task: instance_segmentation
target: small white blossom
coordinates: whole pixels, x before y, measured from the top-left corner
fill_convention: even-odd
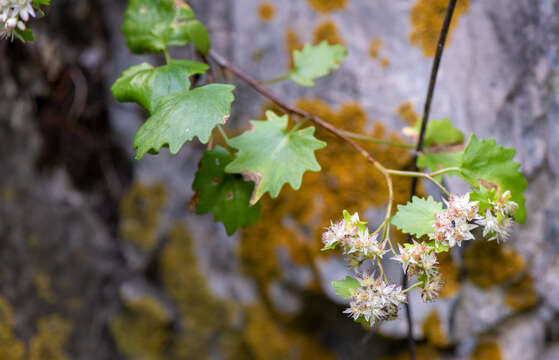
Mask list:
[[[35,17],[35,11],[33,7],[33,0],[0,0],[0,39],[5,38],[14,38],[16,28],[22,31],[26,29],[26,23],[30,17]]]
[[[423,285],[419,287],[418,291],[422,297],[423,301],[428,302],[433,301],[438,298],[439,292],[442,288],[443,284],[441,277],[437,273],[437,275],[429,277],[424,283]]]

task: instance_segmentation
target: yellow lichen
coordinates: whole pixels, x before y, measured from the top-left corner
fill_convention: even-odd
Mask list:
[[[414,126],[419,119],[419,114],[414,110],[413,105],[411,102],[405,102],[400,105],[397,109],[397,115],[409,125]]]
[[[293,52],[296,50],[300,50],[303,48],[303,44],[300,39],[298,35],[292,30],[288,28],[286,31],[285,36],[285,45],[289,60],[289,69],[294,69]]]
[[[369,49],[369,54],[371,58],[376,59],[379,57],[379,53],[380,49],[382,46],[382,42],[380,38],[376,37],[371,41],[371,43]]]
[[[261,20],[265,22],[268,22],[274,19],[275,15],[276,12],[275,7],[272,3],[268,2],[262,2],[258,7],[258,14]]]
[[[471,355],[471,360],[501,360],[502,358],[501,352],[498,344],[494,341],[483,341],[485,342],[478,343],[476,347]]]
[[[524,310],[536,305],[538,300],[537,295],[534,284],[533,278],[529,275],[526,275],[514,283],[510,285],[506,291],[505,302],[507,305],[516,310]]]
[[[443,329],[440,321],[439,314],[437,310],[433,310],[425,319],[423,325],[423,332],[424,336],[428,342],[430,344],[437,347],[444,347],[448,346],[449,342],[448,337],[446,333]]]
[[[110,331],[120,352],[127,357],[132,358],[139,358],[147,360],[154,360],[165,359],[163,352],[169,340],[169,317],[164,308],[155,298],[147,295],[142,295],[134,299],[125,300],[123,312],[111,318],[109,324]]]
[[[322,171],[318,173],[305,173],[300,191],[295,191],[286,185],[282,190],[281,196],[273,201],[266,197],[262,201],[262,216],[257,224],[244,230],[240,253],[245,271],[256,279],[261,291],[265,292],[270,280],[279,276],[281,272],[276,256],[278,247],[286,248],[294,262],[299,265],[313,266],[315,257],[330,255],[320,251],[321,245],[320,236],[324,228],[331,220],[340,219],[342,208],[363,213],[366,209],[385,205],[387,201],[387,190],[384,176],[370,165],[349,145],[319,127],[315,133],[318,138],[327,142],[327,147],[317,152],[317,158],[322,167]],[[303,99],[297,102],[297,106],[343,129],[365,133],[367,118],[365,113],[357,103],[344,104],[338,112],[319,100]],[[363,145],[376,159],[389,168],[404,168],[410,161],[410,154],[404,149],[364,143]],[[394,177],[396,203],[406,203],[409,196],[410,178]],[[394,134],[386,134],[384,127],[377,122],[368,135],[398,141],[402,140]],[[400,234],[396,234],[396,239],[400,241],[405,238]],[[309,287],[317,284],[313,282]]]
[[[29,360],[65,360],[70,359],[63,348],[71,331],[71,324],[59,315],[55,314],[39,318],[37,325],[37,334],[31,338],[29,350]]]
[[[2,297],[0,297],[0,359],[7,360],[23,360],[25,353],[25,346],[23,342],[18,339],[13,332],[14,320],[12,306]]]
[[[183,359],[204,359],[209,357],[211,350],[215,345],[215,338],[228,329],[230,320],[229,307],[222,301],[217,300],[210,292],[203,276],[198,269],[196,256],[193,251],[188,229],[184,225],[174,224],[169,232],[169,241],[161,256],[161,271],[163,283],[168,293],[175,302],[180,314],[181,323],[183,330],[174,341],[175,345],[172,351],[176,358]]]
[[[137,183],[135,183],[122,199],[120,208],[121,220],[119,227],[119,234],[125,240],[129,241],[143,250],[150,250],[157,244],[157,231],[159,220],[159,214],[166,202],[166,190],[164,186],[160,184],[149,186]]]
[[[307,0],[310,6],[315,10],[320,13],[327,13],[332,12],[337,10],[341,10],[345,9],[347,0]]]
[[[470,280],[481,288],[488,288],[494,285],[502,284],[523,272],[525,268],[525,264],[523,259],[517,252],[510,248],[497,243],[496,241],[476,241],[466,249],[464,257],[464,267]]]
[[[302,360],[309,359],[333,360],[336,358],[334,354],[326,350],[313,338],[281,327],[269,314],[262,306],[254,306],[247,311],[247,322],[245,332],[246,341],[253,355],[255,360],[271,360],[298,359]]]
[[[443,282],[443,286],[439,294],[441,298],[450,297],[456,293],[460,287],[459,270],[457,266],[453,260],[449,252],[444,252],[437,255],[437,259],[439,263],[439,271],[441,275]]]
[[[424,56],[431,57],[435,55],[438,40],[446,11],[448,4],[448,0],[417,0],[412,8],[410,12],[410,19],[412,27],[412,31],[409,35],[409,40],[413,45],[422,48]],[[469,6],[469,0],[463,0],[457,2],[446,43],[450,42],[452,32],[460,16],[466,12]]]
[[[35,285],[39,298],[49,303],[55,303],[56,297],[52,290],[51,285],[50,277],[46,274],[41,272],[33,272],[31,278],[33,284]]]
[[[416,349],[416,360],[437,360],[442,359],[440,352],[436,349],[429,345],[419,345]],[[410,355],[409,351],[405,350],[395,355],[386,356],[381,358],[381,360],[410,360]]]
[[[339,44],[343,45],[343,41],[340,37],[336,24],[332,21],[326,21],[317,25],[314,30],[314,38],[313,43],[318,44],[323,41],[327,41],[329,45],[334,45]]]

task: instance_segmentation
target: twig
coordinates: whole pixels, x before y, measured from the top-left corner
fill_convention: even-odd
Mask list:
[[[431,105],[436,83],[438,71],[442,57],[445,44],[454,11],[457,0],[449,0],[449,2],[441,30],[436,52],[432,67],[427,95],[422,120],[420,132],[416,148],[416,154],[413,161],[415,170],[416,172],[418,170],[416,165],[417,155],[423,148],[423,144],[426,130],[429,119]],[[413,331],[413,323],[409,301],[405,305],[406,311],[406,315],[408,326],[408,340],[411,360],[416,360],[416,352]],[[411,182],[410,201],[413,197],[417,190],[418,177],[413,177]],[[407,284],[407,273],[404,273],[403,280],[404,288]]]
[[[336,136],[342,139],[348,143],[363,156],[365,157],[367,161],[374,165],[383,172],[386,171],[367,151],[348,136],[344,134],[343,130],[338,129],[331,124],[323,120],[316,116],[288,104],[272,93],[255,79],[232,64],[216,52],[211,49],[209,54],[212,59],[221,66],[227,69],[242,80],[252,87],[258,92],[291,114],[298,115],[304,119],[308,119],[327,130]]]

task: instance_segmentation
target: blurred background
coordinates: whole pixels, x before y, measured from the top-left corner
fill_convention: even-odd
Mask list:
[[[213,224],[212,215],[196,216],[189,211],[192,181],[205,146],[195,142],[186,145],[176,157],[163,152],[135,162],[132,138],[146,116],[137,105],[116,103],[108,89],[123,70],[143,61],[162,65],[163,57],[130,55],[120,31],[126,0],[57,0],[46,10],[47,15],[30,23],[37,37],[34,43],[0,41],[0,360],[125,359],[407,359],[406,324],[402,319],[369,330],[343,316],[344,304],[328,284],[346,275],[343,258],[319,252],[322,228],[341,216],[341,209],[357,210],[374,225],[382,220],[387,197],[383,178],[350,148],[319,129],[316,134],[329,145],[317,154],[323,172],[305,174],[302,190],[295,192],[286,186],[277,200],[264,199],[260,222],[228,238],[221,224]],[[449,117],[457,128],[517,149],[517,157],[530,184],[526,193],[528,218],[505,247],[487,242],[473,242],[440,259],[445,284],[441,300],[426,305],[415,295],[411,300],[419,359],[559,359],[559,4],[552,0],[459,0],[440,72],[431,117]],[[260,80],[273,79],[289,71],[291,51],[308,42],[342,43],[350,53],[338,72],[317,81],[316,88],[304,88],[289,82],[269,86],[274,93],[344,129],[407,142],[400,129],[416,121],[422,109],[435,48],[447,0],[191,0],[191,5],[210,31],[213,49]],[[216,68],[217,80],[237,83],[229,131],[238,132],[248,127],[248,119],[259,119],[272,104],[245,85]],[[412,166],[409,153],[380,146],[367,147],[387,167],[404,169]],[[395,198],[402,203],[409,198],[409,181],[398,179]],[[172,50],[173,57],[196,58],[194,52],[189,47]],[[389,272],[395,282],[402,276],[396,263]],[[462,184],[450,183],[460,193]]]

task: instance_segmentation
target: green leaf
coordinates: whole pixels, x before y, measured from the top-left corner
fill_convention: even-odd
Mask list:
[[[196,174],[192,187],[197,193],[196,214],[205,214],[210,212],[214,212],[214,221],[223,223],[228,235],[232,235],[240,227],[245,227],[253,224],[257,221],[260,214],[261,208],[260,204],[249,206],[250,196],[254,187],[254,183],[244,181],[241,175],[233,174],[227,174],[224,170],[226,165],[231,162],[233,158],[226,149],[220,146],[216,146],[213,150],[206,151],[200,162],[200,166]]]
[[[446,118],[439,120],[433,120],[429,121],[425,134],[424,142],[424,146],[428,147],[432,145],[439,145],[458,144],[463,143],[464,139],[463,133],[452,125],[450,119]],[[416,122],[414,129],[418,135],[421,128],[421,119]]]
[[[287,131],[288,117],[284,116],[280,117],[270,111],[266,111],[267,121],[251,121],[252,129],[237,137],[229,140],[228,145],[238,150],[234,160],[226,168],[227,173],[240,173],[254,181],[256,185],[251,200],[251,204],[255,203],[268,191],[273,199],[277,197],[283,185],[288,182],[294,190],[298,190],[301,185],[303,173],[307,171],[320,171],[321,167],[315,158],[314,151],[323,148],[327,145],[313,136],[315,128],[311,126],[294,131]]]
[[[31,29],[27,28],[25,30],[21,30],[18,28],[15,29],[15,34],[21,41],[26,42],[30,42],[35,40],[33,32]]]
[[[193,12],[183,1],[171,0],[130,0],[128,7],[124,14],[124,21],[122,27],[122,31],[125,36],[127,44],[131,52],[138,54],[149,52],[162,52],[169,46],[176,46],[188,44],[189,40],[188,33],[186,28],[187,22],[193,18]]]
[[[398,205],[398,212],[393,217],[391,223],[405,233],[415,235],[417,238],[433,232],[434,230],[433,225],[436,221],[435,214],[442,211],[443,207],[442,203],[436,201],[430,196],[426,199],[414,196],[411,203],[410,201],[405,205]]]
[[[478,201],[479,214],[485,215],[486,209],[492,208],[491,202],[495,202],[497,199],[496,189],[494,188],[489,189],[483,186],[478,187],[480,188],[470,193],[470,201]]]
[[[135,102],[142,106],[152,113],[159,101],[164,97],[168,95],[190,89],[190,82],[189,78],[191,75],[204,73],[208,68],[207,64],[185,60],[172,60],[169,64],[155,68],[146,62],[132,67],[124,71],[120,77],[115,82],[111,88],[111,92],[116,99],[121,102]]]
[[[34,0],[32,1],[34,9],[39,9],[41,5],[50,5],[50,0]]]
[[[313,46],[307,43],[301,51],[297,50],[293,52],[294,64],[294,69],[289,75],[292,80],[301,85],[306,86],[314,86],[315,79],[326,75],[339,67],[339,65],[344,59],[347,53],[346,49],[341,45],[329,45],[327,41],[323,41],[318,45]]]
[[[520,163],[513,161],[515,153],[514,148],[504,148],[496,143],[494,139],[484,140],[478,140],[476,136],[472,135],[468,144],[464,151],[461,167],[461,175],[469,183],[477,188],[481,185],[485,185],[484,182],[497,187],[496,195],[500,196],[504,191],[509,190],[512,196],[511,200],[515,201],[519,206],[514,215],[516,221],[520,223],[524,222],[526,218],[524,191],[527,187],[527,182],[523,175],[519,170]]]
[[[435,241],[431,241],[426,244],[431,247],[432,247],[437,254],[443,252],[448,252],[450,248],[448,245],[445,245],[441,243],[437,246],[436,242]]]
[[[343,280],[337,281],[332,281],[331,285],[337,290],[335,295],[340,295],[347,299],[353,295],[354,289],[361,287],[359,281],[349,276],[345,276],[347,277]]]
[[[144,123],[135,136],[134,141],[134,147],[137,151],[137,159],[141,159],[148,152],[157,154],[162,146],[168,146],[172,155],[176,154],[185,142],[189,141],[196,137],[203,143],[207,143],[214,127],[219,124],[224,124],[228,118],[234,97],[232,93],[234,86],[223,84],[211,84],[204,86],[168,95],[161,99],[154,110],[152,116]]]
[[[417,163],[418,168],[424,168],[428,167],[432,172],[442,169],[453,167],[459,167],[462,161],[463,151],[452,152],[444,153],[434,153],[427,151],[423,155],[418,156]],[[440,182],[442,175],[434,177]]]
[[[210,49],[210,41],[208,33],[206,29],[202,23],[197,20],[193,20],[186,23],[185,30],[188,35],[190,40],[196,49],[202,53],[207,54]]]

